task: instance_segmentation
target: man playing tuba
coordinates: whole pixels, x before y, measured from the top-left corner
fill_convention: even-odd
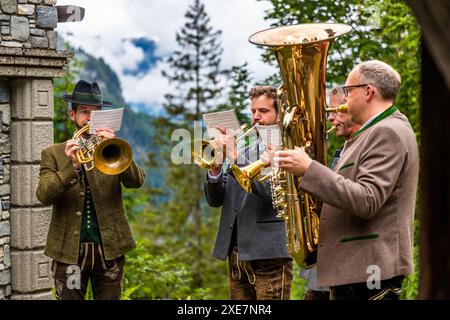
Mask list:
[[[132,161],[124,172],[116,175],[107,175],[95,169],[88,171],[79,161],[77,154],[81,146],[78,140],[71,139],[65,142],[49,146],[42,151],[39,181],[36,193],[37,198],[45,205],[53,205],[52,216],[44,253],[53,259],[52,270],[55,282],[56,298],[66,300],[84,299],[89,278],[91,281],[94,299],[120,299],[124,264],[124,253],[134,248],[135,244],[125,212],[122,200],[121,184],[128,188],[139,188],[144,184],[145,172]],[[79,130],[90,122],[91,112],[105,107],[112,107],[111,103],[104,101],[98,84],[81,80],[76,84],[72,95],[64,95],[64,100],[71,103],[70,118]],[[114,139],[114,133],[108,129],[99,129],[94,134],[101,140]]]
[[[419,156],[416,138],[407,117],[400,112],[394,104],[397,95],[400,89],[401,77],[390,65],[378,60],[371,60],[356,65],[347,77],[346,85],[340,88],[344,96],[353,122],[362,126],[347,142],[334,171],[313,160],[300,148],[290,150],[276,151],[273,160],[283,169],[302,178],[300,188],[323,200],[320,235],[317,265],[317,282],[319,286],[331,286],[332,299],[355,300],[398,300],[401,292],[404,278],[413,272],[413,229],[414,213],[419,172]]]

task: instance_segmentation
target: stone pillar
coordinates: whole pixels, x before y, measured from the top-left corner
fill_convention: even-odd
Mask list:
[[[51,207],[41,205],[35,195],[39,172],[40,154],[43,148],[53,143],[53,78],[65,76],[65,67],[71,54],[56,50],[57,43],[56,28],[58,21],[58,15],[54,0],[0,0],[0,192],[1,209],[0,214],[0,299],[53,299],[53,281],[51,271],[51,260],[43,254],[49,224],[51,217]]]
[[[53,143],[53,94],[52,79],[21,79],[11,81],[11,104],[12,108],[11,117],[11,212],[10,216],[11,228],[11,254],[12,270],[11,274],[13,289],[12,299],[19,299],[27,298],[36,299],[52,299],[52,293],[51,260],[43,254],[49,224],[51,216],[51,207],[42,207],[35,195],[38,180],[40,156],[42,149]]]

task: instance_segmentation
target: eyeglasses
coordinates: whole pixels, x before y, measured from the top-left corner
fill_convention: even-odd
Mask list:
[[[338,89],[342,90],[343,93],[345,97],[348,97],[349,92],[349,88],[364,87],[370,85],[368,84],[360,84],[356,85],[343,86],[336,88],[336,89],[340,90]]]

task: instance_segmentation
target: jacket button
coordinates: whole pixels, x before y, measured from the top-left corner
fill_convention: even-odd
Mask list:
[[[79,211],[77,212],[76,213],[77,216],[81,216],[81,212]]]
[[[236,206],[234,209],[237,213],[238,209]]]
[[[233,224],[230,224],[229,227],[231,229],[233,229]]]
[[[76,236],[80,233],[77,231],[75,231],[74,234]]]
[[[84,192],[80,192],[80,196],[82,197],[86,194]]]
[[[76,179],[72,179],[70,182],[72,185],[76,183],[77,182]]]

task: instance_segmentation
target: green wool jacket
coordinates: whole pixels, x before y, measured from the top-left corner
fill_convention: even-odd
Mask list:
[[[41,163],[39,181],[36,193],[37,198],[45,205],[53,205],[52,217],[48,233],[46,246],[44,254],[60,262],[75,265],[78,261],[80,242],[80,231],[82,220],[82,213],[86,190],[83,180],[74,169],[70,160],[65,154],[65,142],[49,146],[41,152]],[[132,235],[122,200],[121,183],[127,188],[138,188],[142,186],[145,179],[145,172],[138,166],[133,161],[129,168],[121,174],[113,176],[103,174],[95,169],[86,173],[94,203],[105,256],[106,260],[114,259],[133,249],[136,245]]]

